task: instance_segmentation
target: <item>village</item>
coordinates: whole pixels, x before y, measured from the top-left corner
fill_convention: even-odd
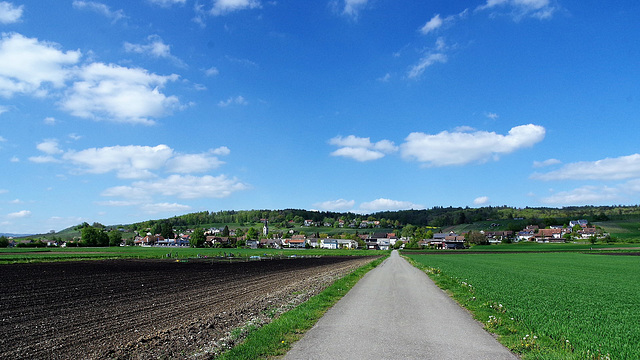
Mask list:
[[[462,249],[467,248],[472,244],[483,244],[490,245],[494,244],[518,242],[563,243],[573,241],[587,241],[604,238],[607,234],[603,233],[583,219],[570,221],[568,226],[551,226],[547,228],[541,228],[537,225],[528,225],[520,232],[508,231],[479,231],[481,241],[470,241],[468,232],[456,233],[452,231],[446,232],[427,233],[429,238],[418,240],[410,236],[400,237],[393,232],[373,232],[365,234],[357,234],[352,238],[348,238],[298,234],[294,230],[290,230],[285,236],[271,236],[267,220],[263,221],[262,237],[252,238],[245,234],[238,236],[234,230],[228,230],[227,236],[222,236],[224,229],[210,228],[205,230],[204,247],[235,247],[239,245],[248,248],[266,248],[283,249],[290,248],[301,249],[308,248],[331,249],[355,249],[388,250],[396,248],[404,248],[413,242],[419,248],[442,249]],[[148,234],[144,237],[136,236],[133,241],[134,246],[190,246],[191,235],[194,230],[188,230],[179,234],[173,239],[165,239],[159,234]],[[373,221],[362,221],[358,228],[371,228],[379,227],[379,222]],[[320,226],[311,220],[304,220],[304,227]],[[355,224],[349,224],[352,228]]]

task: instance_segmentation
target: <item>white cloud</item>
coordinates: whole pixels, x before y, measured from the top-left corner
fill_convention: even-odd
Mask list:
[[[416,204],[406,201],[400,201],[382,198],[380,198],[369,202],[365,202],[360,205],[360,209],[366,211],[372,212],[389,210],[391,211],[395,210],[412,209],[424,209],[424,206]]]
[[[474,199],[473,203],[475,204],[473,205],[484,205],[488,203],[489,202],[489,198],[486,196],[482,196]]]
[[[12,219],[23,218],[31,216],[31,211],[27,210],[23,210],[16,212],[7,214],[7,216],[5,217]]]
[[[166,165],[168,171],[175,173],[190,173],[205,172],[218,167],[224,163],[215,156],[211,156],[217,152],[214,150],[208,153],[194,154],[185,154],[177,155],[168,161]]]
[[[537,168],[550,166],[558,164],[562,163],[561,162],[560,160],[555,159],[551,158],[553,159],[549,159],[542,161],[534,161],[533,163],[533,167]]]
[[[4,137],[0,136],[0,142],[6,142],[7,141]]]
[[[65,84],[65,80],[71,76],[69,65],[77,64],[81,55],[80,51],[73,51],[63,52],[59,50],[57,44],[40,41],[34,38],[28,38],[16,33],[3,33],[0,42],[0,96],[10,97],[17,93],[28,94],[43,96],[47,94],[48,86],[61,89]]]
[[[231,97],[224,101],[220,101],[218,104],[219,107],[226,107],[232,104],[237,105],[248,105],[248,101],[243,97],[242,96],[238,96],[236,97]]]
[[[190,210],[191,208],[190,206],[176,203],[155,203],[151,204],[145,204],[140,207],[145,212],[150,214],[165,213],[169,212],[176,213],[185,212]]]
[[[113,23],[117,22],[119,20],[126,18],[123,10],[112,11],[109,6],[98,2],[88,1],[74,0],[72,4],[75,9],[86,10],[92,11],[111,19]]]
[[[37,144],[36,148],[41,151],[49,155],[55,155],[63,153],[63,150],[60,149],[58,145],[59,145],[57,140],[55,139],[49,139]]]
[[[383,82],[387,82],[391,79],[391,75],[390,73],[386,73],[385,75],[377,79],[378,81]]]
[[[427,68],[437,63],[446,63],[448,59],[447,55],[443,53],[428,53],[422,57],[417,64],[413,65],[408,72],[407,75],[408,78],[413,79],[420,77],[424,72]]]
[[[514,21],[518,21],[526,17],[541,19],[550,19],[560,8],[551,0],[488,0],[485,4],[476,8],[476,11],[491,9],[489,10],[503,10],[504,13],[512,17]]]
[[[154,195],[173,196],[183,199],[212,198],[222,198],[230,196],[234,192],[248,189],[249,187],[235,178],[229,178],[225,175],[221,175],[216,177],[208,175],[200,177],[189,175],[171,175],[167,178],[154,181],[143,181],[135,182],[130,186],[120,186],[107,189],[101,194],[104,196],[114,196],[123,197],[129,199],[144,199],[149,198]]]
[[[22,5],[16,7],[13,3],[2,1],[0,4],[0,23],[5,24],[9,24],[19,22],[22,16],[24,6]]]
[[[175,56],[171,54],[171,46],[164,43],[162,39],[157,35],[151,35],[146,39],[150,42],[147,44],[134,44],[127,42],[124,43],[124,47],[125,51],[130,52],[141,54],[146,54],[158,58],[168,59],[175,63],[176,65],[181,66],[187,66],[180,59]]]
[[[349,16],[353,18],[357,18],[359,14],[360,11],[367,5],[368,1],[369,0],[344,0],[344,5],[342,10],[342,14],[345,15]]]
[[[76,141],[82,138],[83,136],[75,134],[76,133],[72,133],[68,135],[69,138],[73,140],[77,140]]]
[[[57,163],[61,162],[60,160],[52,156],[48,155],[44,156],[33,156],[28,158],[29,161],[36,163]]]
[[[361,162],[379,159],[390,153],[396,152],[398,148],[392,141],[386,140],[382,140],[375,143],[371,143],[370,138],[362,138],[352,135],[346,136],[348,137],[337,136],[329,140],[329,144],[341,147],[339,149],[331,153],[332,156],[339,156],[351,158]]]
[[[0,194],[4,194],[10,192],[6,189],[0,189]]]
[[[186,4],[186,0],[147,0],[153,4],[158,5],[162,7],[170,7],[171,5],[178,4],[182,5]]]
[[[154,147],[144,146],[118,146],[98,148],[92,148],[80,151],[70,151],[62,155],[64,159],[82,168],[84,172],[96,174],[100,174],[115,171],[119,178],[128,179],[136,179],[154,176],[151,170],[156,170],[164,167],[167,162],[174,154],[172,149],[165,145],[159,145]]]
[[[352,200],[339,199],[335,200],[326,201],[314,204],[313,206],[326,211],[343,211],[353,209],[356,201]]]
[[[489,112],[490,113],[486,113],[485,116],[490,119],[495,120],[499,118],[499,115],[495,113]]]
[[[210,12],[213,16],[217,16],[224,15],[231,12],[240,10],[249,9],[261,8],[260,2],[256,0],[214,0],[214,5]]]
[[[154,124],[153,118],[164,116],[180,105],[179,100],[174,96],[167,96],[160,92],[160,88],[170,81],[178,80],[178,75],[160,76],[139,68],[129,68],[111,64],[93,63],[80,69],[79,76],[81,80],[74,83],[72,88],[68,90],[62,102],[62,108],[75,116],[98,120],[108,120],[117,122],[149,125]]]
[[[621,200],[620,188],[602,186],[585,186],[569,191],[559,192],[547,197],[541,199],[542,203],[553,205],[562,205],[566,206],[575,205],[592,205],[606,203],[610,203],[616,201]]]
[[[540,180],[619,180],[640,177],[640,154],[635,154],[613,158],[604,158],[606,159],[590,162],[585,161],[567,164],[561,168],[547,173],[535,173],[530,177]]]
[[[449,132],[445,131],[434,135],[417,132],[411,133],[405,140],[401,147],[402,156],[407,159],[412,159],[431,167],[439,166],[462,165],[474,162],[485,162],[502,154],[507,154],[525,147],[530,147],[542,140],[545,135],[545,129],[541,126],[529,124],[512,128],[507,135],[501,135],[494,132],[479,131],[473,132]]]
[[[6,106],[0,105],[0,114],[2,114],[9,111],[10,110],[8,106]]]
[[[219,74],[219,70],[215,67],[211,67],[211,68],[204,70],[205,75],[209,77],[216,76]]]
[[[439,28],[443,25],[443,20],[440,16],[440,14],[437,14],[431,18],[420,30],[421,33],[426,35],[427,34],[438,29]]]
[[[14,162],[15,163],[20,162],[19,158],[15,156],[13,156],[10,160],[10,162]]]
[[[42,121],[47,125],[51,125],[51,126],[56,124],[56,119],[52,117],[47,117]]]

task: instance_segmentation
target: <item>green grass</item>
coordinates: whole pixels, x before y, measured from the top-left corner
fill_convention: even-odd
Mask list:
[[[374,261],[358,269],[335,282],[319,294],[292,310],[283,314],[272,322],[258,329],[250,331],[244,342],[222,354],[218,359],[263,359],[283,355],[290,349],[292,344],[301,338],[305,332],[311,328],[324,314],[331,307],[340,299],[370,270],[374,268],[384,260],[385,257]]]
[[[605,230],[603,231],[610,233],[611,236],[625,242],[640,242],[640,222],[631,220],[621,220],[619,221],[598,222],[594,224],[601,227]]]
[[[499,335],[499,340],[513,351],[522,354],[524,359],[636,359],[640,357],[640,269],[640,258],[633,256],[611,256],[576,253],[524,253],[510,254],[426,255],[407,255],[441,287],[448,290],[459,303],[470,310],[487,329]]]
[[[194,258],[198,256],[212,258],[219,257],[232,253],[235,257],[264,256],[270,256],[277,257],[294,255],[299,256],[361,256],[386,254],[386,251],[363,250],[337,250],[315,249],[244,249],[222,248],[154,247],[114,247],[92,248],[74,247],[62,248],[49,247],[45,248],[0,248],[0,264],[77,260],[114,259],[124,259],[131,258],[135,259],[168,258],[167,254],[171,254],[171,258],[183,259]]]
[[[640,251],[640,244],[607,244],[601,243],[591,244],[586,242],[584,243],[541,243],[524,241],[516,243],[491,245],[479,245],[473,246],[469,249],[449,250],[424,249],[420,250],[402,250],[403,253],[420,252],[425,252],[440,253],[447,252],[452,253],[475,252],[574,252],[595,251],[614,248],[625,248],[629,250]]]

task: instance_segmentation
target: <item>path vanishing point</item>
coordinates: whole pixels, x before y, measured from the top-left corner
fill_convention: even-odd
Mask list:
[[[518,358],[502,345],[463,309],[434,284],[426,274],[414,267],[394,251],[389,258],[368,273],[294,345],[283,359],[288,360],[311,359],[453,359],[494,360]]]

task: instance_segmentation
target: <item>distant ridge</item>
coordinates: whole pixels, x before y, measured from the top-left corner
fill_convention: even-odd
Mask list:
[[[11,237],[15,238],[22,237],[33,236],[36,234],[22,234],[4,233],[0,233],[0,236]]]

